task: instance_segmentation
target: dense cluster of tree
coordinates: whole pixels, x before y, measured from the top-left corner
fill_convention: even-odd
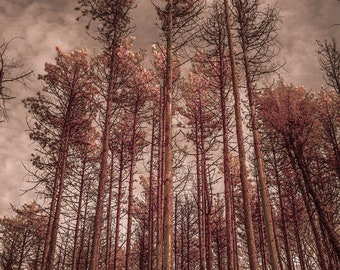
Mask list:
[[[340,269],[340,196],[340,140],[339,51],[334,40],[319,44],[319,58],[327,83],[335,89],[309,93],[304,88],[285,84],[281,79],[272,86],[260,86],[264,76],[277,70],[279,66],[274,59],[278,52],[276,43],[278,16],[277,10],[256,0],[214,1],[209,7],[202,1],[170,0],[154,3],[159,19],[161,41],[152,48],[152,69],[144,66],[145,52],[132,50],[134,40],[131,35],[130,13],[135,1],[117,0],[80,0],[78,9],[89,22],[87,28],[95,27],[94,36],[103,49],[98,55],[89,56],[85,50],[75,50],[68,53],[57,47],[55,62],[46,64],[45,75],[39,76],[43,86],[42,92],[23,101],[30,115],[29,134],[37,147],[32,156],[31,181],[47,207],[40,206],[35,202],[14,210],[15,216],[0,219],[0,264],[3,269],[88,269],[92,270],[107,269],[191,269],[207,270],[218,269]],[[190,61],[190,72],[182,72],[182,66]]]

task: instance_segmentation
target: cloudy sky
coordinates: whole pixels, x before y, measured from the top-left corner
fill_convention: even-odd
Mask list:
[[[22,38],[14,40],[9,51],[9,56],[14,57],[21,62],[26,70],[33,70],[35,77],[44,71],[44,63],[53,61],[55,53],[55,46],[60,46],[66,51],[76,48],[88,48],[99,51],[96,47],[97,45],[84,31],[85,20],[78,22],[75,19],[78,15],[74,8],[77,4],[77,0],[0,0],[0,41],[8,40],[14,37]],[[277,3],[282,20],[279,39],[282,46],[280,61],[287,63],[281,73],[287,83],[292,83],[296,85],[303,85],[308,89],[318,90],[323,83],[322,76],[318,64],[316,52],[316,40],[322,40],[334,36],[340,44],[340,26],[333,26],[340,23],[340,0],[278,0]],[[29,140],[26,131],[26,113],[21,103],[22,99],[41,89],[41,85],[32,77],[29,90],[13,84],[12,93],[18,98],[8,105],[10,121],[0,126],[0,216],[8,212],[9,203],[18,204],[26,202],[35,198],[34,194],[20,196],[23,190],[31,186],[26,182],[27,176],[22,164],[29,165],[29,156],[32,151],[33,145]],[[149,50],[158,36],[155,30],[154,11],[149,0],[137,0],[138,7],[133,13],[133,24],[137,27],[134,34],[137,38],[136,46]],[[265,2],[275,2],[270,0]]]

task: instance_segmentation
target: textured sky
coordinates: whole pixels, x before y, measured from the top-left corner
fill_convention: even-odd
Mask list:
[[[36,76],[44,72],[44,63],[53,61],[55,54],[55,46],[60,46],[67,51],[72,49],[85,47],[98,51],[96,43],[84,32],[85,19],[78,22],[75,19],[78,15],[74,8],[77,4],[77,0],[0,0],[0,40],[8,40],[14,37],[21,37],[12,42],[9,52],[10,56],[14,57],[21,62],[26,70],[33,70],[35,78],[31,80],[29,89],[24,89],[18,85],[13,85],[12,94],[18,98],[8,105],[10,121],[0,125],[0,217],[9,210],[9,203],[18,204],[29,201],[35,198],[34,194],[20,196],[23,189],[30,187],[30,184],[26,183],[27,177],[22,164],[29,165],[29,156],[35,146],[29,141],[26,131],[26,112],[22,105],[21,100],[26,97],[41,89],[41,85],[36,81]],[[340,0],[278,0],[277,3],[282,21],[280,26],[279,39],[282,46],[279,61],[287,63],[281,73],[287,83],[292,83],[296,85],[303,85],[308,89],[318,90],[323,83],[322,76],[318,64],[316,52],[316,40],[322,40],[334,36],[340,44],[340,26],[331,26],[340,23]],[[133,13],[133,22],[137,30],[134,34],[137,38],[136,47],[141,47],[150,51],[151,46],[157,38],[157,33],[155,29],[154,10],[149,0],[137,0],[138,7]],[[266,2],[272,3],[275,1],[267,0]]]

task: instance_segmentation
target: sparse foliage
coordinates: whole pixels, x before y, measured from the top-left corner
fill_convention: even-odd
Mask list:
[[[8,57],[10,47],[15,39],[15,37],[9,41],[3,41],[0,45],[0,112],[1,116],[0,123],[8,119],[8,116],[6,108],[6,103],[10,100],[14,98],[13,93],[12,95],[13,82],[18,82],[25,86],[28,78],[32,73],[32,71],[21,71],[22,65],[14,58],[10,58]]]
[[[317,42],[319,47],[318,50],[318,56],[321,69],[324,73],[324,79],[327,85],[333,88],[340,94],[340,51],[334,38],[329,41],[325,40],[324,42],[319,41]]]

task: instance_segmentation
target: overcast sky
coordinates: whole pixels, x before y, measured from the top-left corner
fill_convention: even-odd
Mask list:
[[[85,20],[78,22],[75,19],[78,15],[74,8],[77,4],[77,0],[0,0],[0,40],[8,40],[14,37],[21,37],[12,42],[9,53],[23,64],[27,70],[33,70],[35,76],[44,72],[44,63],[53,61],[55,54],[55,46],[60,46],[67,51],[77,48],[87,47],[98,51],[96,44],[84,31]],[[318,65],[316,40],[323,40],[334,36],[340,44],[340,26],[333,26],[340,23],[340,0],[278,0],[277,2],[282,20],[280,27],[279,40],[283,47],[281,51],[280,61],[287,63],[281,73],[286,82],[304,86],[308,89],[318,90],[323,83],[322,76]],[[33,77],[30,90],[23,89],[19,86],[14,86],[12,93],[18,98],[8,106],[10,121],[0,126],[0,217],[9,210],[9,203],[18,204],[30,201],[35,198],[34,194],[21,196],[22,190],[31,186],[26,183],[27,178],[22,163],[29,165],[29,157],[33,147],[26,132],[26,112],[21,103],[22,99],[41,89],[41,85]],[[149,0],[137,0],[138,7],[133,13],[133,24],[137,27],[134,34],[137,38],[136,46],[149,50],[157,37],[154,19],[154,10]],[[269,0],[265,2],[275,2]]]

